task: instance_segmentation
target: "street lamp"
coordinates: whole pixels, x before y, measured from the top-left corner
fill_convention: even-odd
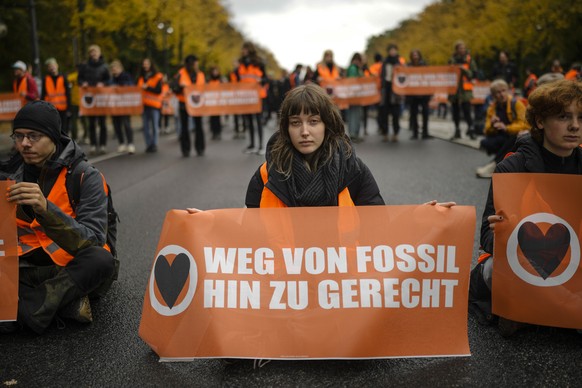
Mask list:
[[[169,51],[167,45],[167,39],[168,35],[171,35],[174,31],[173,27],[170,24],[170,22],[160,22],[157,26],[158,29],[163,32],[163,40],[164,62],[164,73],[168,75],[168,63]]]

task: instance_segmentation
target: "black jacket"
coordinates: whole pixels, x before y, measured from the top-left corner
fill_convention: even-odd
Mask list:
[[[575,174],[582,175],[582,148],[577,147],[569,158],[562,158],[562,163],[554,163],[551,167],[544,160],[544,153],[553,159],[560,159],[558,156],[551,154],[547,151],[542,151],[542,146],[533,140],[529,134],[518,138],[515,148],[516,152],[502,161],[496,166],[495,173],[518,173],[522,172],[533,173],[554,173]],[[493,189],[491,183],[485,208],[482,216],[481,237],[480,241],[482,249],[486,252],[493,254],[494,233],[489,227],[488,216],[496,214],[493,198]]]
[[[384,201],[380,193],[376,182],[369,168],[353,153],[351,157],[346,160],[345,166],[341,187],[338,194],[347,187],[349,191],[351,198],[355,205],[359,206],[368,205],[385,205]],[[273,169],[269,169],[269,173],[267,186],[279,199],[289,207],[293,207],[297,206],[295,201],[288,186],[288,181],[280,174]],[[261,196],[264,186],[259,167],[249,182],[245,203],[248,208],[256,208],[260,207]],[[275,133],[268,142],[266,159],[268,164],[270,159],[270,147],[278,133]]]
[[[86,82],[87,82],[89,86],[95,86],[99,83],[103,83],[104,85],[108,85],[110,80],[110,74],[106,64],[105,63],[103,57],[100,57],[97,61],[89,60],[86,64],[82,65],[79,71],[78,76],[78,84],[81,85]]]

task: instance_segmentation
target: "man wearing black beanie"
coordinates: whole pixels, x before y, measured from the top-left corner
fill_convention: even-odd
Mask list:
[[[18,323],[0,323],[0,333],[12,332],[23,324],[39,334],[49,327],[55,316],[73,319],[82,322],[92,322],[92,314],[88,296],[102,294],[109,286],[114,273],[115,261],[106,242],[108,201],[103,179],[99,171],[88,163],[82,150],[77,144],[61,132],[59,114],[54,106],[44,101],[33,101],[23,107],[15,116],[12,135],[17,153],[8,161],[0,164],[0,180],[12,180],[17,182],[9,187],[5,200],[17,204],[18,251],[19,261]],[[69,193],[67,179],[78,179],[78,193]]]

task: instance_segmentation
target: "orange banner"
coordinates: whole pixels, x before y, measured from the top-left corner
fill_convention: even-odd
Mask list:
[[[395,66],[393,70],[392,88],[395,93],[399,95],[430,95],[440,93],[455,94],[457,90],[460,76],[460,70],[458,66],[413,66],[409,67],[403,66]]]
[[[321,85],[333,98],[341,109],[347,108],[350,105],[359,105],[363,106],[372,105],[379,103],[381,98],[378,86],[378,82],[376,77],[355,77],[353,78],[347,78],[331,81],[322,81]]]
[[[164,96],[162,100],[162,104],[161,113],[163,115],[173,116],[175,114],[175,110],[174,107],[177,99],[176,98],[175,94],[171,93]]]
[[[582,196],[582,176],[554,174],[516,174],[504,173],[493,175],[494,201],[498,214],[504,215],[505,221],[496,224],[493,275],[493,312],[498,315],[516,321],[549,326],[582,329],[582,268],[580,264],[580,237],[582,233],[582,208],[579,203]]]
[[[470,102],[473,104],[481,104],[485,103],[486,98],[490,95],[490,86],[491,82],[487,81],[473,81],[473,97]]]
[[[468,283],[475,228],[475,207],[457,206],[450,209],[425,205],[413,206],[379,206],[302,208],[234,209],[204,211],[193,215],[181,210],[169,210],[163,226],[144,300],[139,335],[164,361],[202,358],[321,359],[469,355],[467,324]]]
[[[143,111],[142,96],[143,91],[140,87],[134,86],[126,86],[122,87],[113,86],[109,87],[93,87],[79,88],[80,98],[80,114],[83,116],[111,116],[134,115],[141,115]]]
[[[186,110],[190,116],[201,116],[260,113],[262,109],[262,102],[259,94],[260,88],[259,84],[249,83],[222,83],[217,84],[191,85],[185,88],[184,92],[186,96]]]
[[[0,121],[9,121],[13,120],[16,114],[20,109],[23,105],[23,100],[21,96],[15,93],[0,93]]]
[[[1,197],[0,202],[0,321],[15,321],[17,317],[19,275],[18,268],[17,241],[16,214],[16,204],[10,203],[5,199]],[[0,192],[5,194],[8,187],[16,182],[12,181],[0,181]]]

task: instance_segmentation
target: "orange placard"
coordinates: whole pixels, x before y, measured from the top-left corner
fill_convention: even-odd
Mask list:
[[[175,113],[174,105],[176,98],[175,94],[171,93],[169,93],[164,96],[162,100],[162,104],[161,113],[163,115],[173,116]]]
[[[393,69],[392,88],[394,92],[399,95],[430,95],[440,93],[455,94],[457,90],[460,76],[460,70],[458,66],[413,66],[409,67],[403,66],[395,66]]]
[[[80,114],[83,116],[104,116],[141,115],[143,111],[142,96],[143,89],[136,86],[125,86],[121,87],[115,86],[109,87],[91,87],[79,88],[80,98]]]
[[[23,98],[19,95],[15,93],[0,93],[0,121],[8,121],[13,120],[16,114],[20,109],[23,105]]]
[[[473,81],[473,97],[470,102],[473,104],[481,104],[485,103],[486,98],[490,95],[490,86],[491,82],[487,81]]]
[[[378,79],[375,77],[355,77],[353,78],[346,78],[335,80],[329,80],[321,81],[321,87],[326,89],[327,93],[331,95],[341,109],[346,108],[350,105],[358,105],[365,106],[379,103],[381,98],[378,86]]]
[[[201,116],[260,113],[262,109],[262,102],[260,96],[260,85],[253,83],[222,83],[216,84],[192,85],[188,86],[183,90],[186,97],[186,110],[190,116]]]
[[[239,358],[317,359],[468,355],[467,308],[469,274],[475,227],[475,211],[474,207],[456,206],[451,209],[422,205],[304,208],[230,209],[204,211],[193,215],[181,210],[170,210],[165,219],[145,295],[139,335],[164,360],[183,360],[218,357]]]
[[[505,221],[497,224],[495,228],[495,239],[492,294],[493,312],[498,315],[516,321],[542,325],[582,329],[582,268],[580,264],[580,237],[582,233],[582,208],[579,203],[582,196],[582,175],[544,174],[516,174],[504,173],[493,175],[494,202],[497,212],[505,217]]]
[[[17,317],[18,295],[18,283],[19,279],[18,266],[17,243],[16,212],[16,203],[10,203],[4,198],[0,198],[0,321],[15,321]],[[16,182],[12,181],[0,181],[0,192],[5,193],[8,187]]]

